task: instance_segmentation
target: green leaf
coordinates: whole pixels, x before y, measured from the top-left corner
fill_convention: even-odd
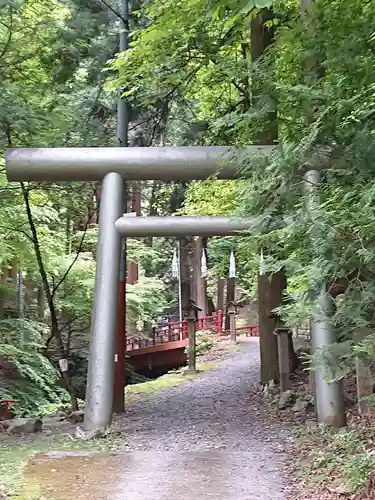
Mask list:
[[[255,3],[255,7],[259,9],[266,8],[270,8],[274,4],[274,0],[255,0],[254,5]]]
[[[256,8],[256,4],[255,0],[251,0],[247,2],[238,10],[237,15],[237,16],[244,15],[248,15],[252,9]]]

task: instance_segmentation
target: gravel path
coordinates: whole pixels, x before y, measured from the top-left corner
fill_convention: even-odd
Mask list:
[[[257,339],[243,340],[243,350],[232,355],[224,361],[219,362],[218,369],[203,373],[196,378],[155,394],[150,398],[130,406],[123,417],[116,419],[116,423],[124,432],[126,442],[123,450],[113,454],[48,453],[34,459],[29,464],[26,475],[27,483],[43,492],[42,498],[61,500],[68,498],[79,498],[83,500],[286,500],[287,496],[283,489],[281,474],[282,466],[281,461],[284,457],[282,430],[270,422],[260,409],[254,407],[250,402],[249,393],[253,384],[258,381],[259,365],[258,356],[259,348]]]
[[[257,339],[245,339],[241,351],[221,363],[218,369],[204,373],[197,378],[158,393],[153,398],[130,406],[121,424],[124,429],[127,443],[124,450],[128,460],[125,468],[122,493],[118,496],[112,492],[112,498],[131,500],[197,500],[211,499],[220,500],[281,500],[286,498],[283,488],[280,467],[284,452],[282,444],[282,430],[270,423],[260,409],[252,407],[249,402],[249,392],[259,376],[259,348]]]

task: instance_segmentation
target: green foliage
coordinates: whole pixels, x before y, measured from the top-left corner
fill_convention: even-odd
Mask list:
[[[298,0],[218,0],[156,1],[143,3],[132,18],[132,50],[116,55],[115,18],[100,4],[76,0],[47,2],[22,0],[0,4],[0,64],[3,69],[0,96],[0,139],[2,146],[105,146],[115,143],[115,92],[120,85],[132,108],[132,143],[144,146],[159,141],[161,145],[252,145],[267,128],[271,119],[277,118],[279,150],[265,158],[252,159],[243,154],[234,159],[244,177],[239,181],[216,181],[162,184],[157,182],[143,186],[151,214],[173,213],[254,216],[268,222],[267,229],[234,239],[216,238],[209,242],[209,265],[212,276],[227,276],[230,251],[235,250],[239,284],[250,293],[255,293],[260,251],[262,247],[268,272],[284,268],[288,277],[288,293],[294,300],[279,309],[289,325],[303,325],[317,306],[315,294],[327,282],[330,288],[343,279],[347,286],[335,299],[336,312],[328,319],[322,310],[316,313],[330,321],[339,332],[340,344],[314,361],[327,366],[327,378],[341,378],[352,368],[355,355],[375,359],[373,336],[375,287],[374,136],[375,75],[374,37],[375,9],[373,2],[316,0],[307,17],[301,17]],[[38,239],[31,233],[20,186],[9,185],[2,174],[0,178],[0,263],[19,267],[28,281],[40,286],[40,267],[34,249],[38,246],[57,314],[59,329],[75,375],[82,381],[87,353],[95,263],[96,228],[82,221],[82,213],[92,209],[92,197],[98,186],[77,183],[48,186],[25,184]],[[128,257],[141,265],[141,280],[128,288],[128,312],[140,330],[172,301],[165,289],[171,284],[170,263],[174,243],[164,239],[143,242],[128,240]],[[313,215],[306,210],[300,167],[316,153],[333,149],[338,153],[315,192]],[[275,27],[275,41],[256,62],[251,61],[251,20],[260,12],[266,25]],[[56,344],[46,327],[39,342],[54,360]],[[15,303],[16,285],[1,282],[0,297]],[[35,296],[25,312],[29,320],[39,320]],[[45,306],[43,322],[48,326],[52,314]],[[109,72],[101,72],[109,59]],[[107,91],[102,87],[108,78]]]
[[[28,415],[41,415],[51,403],[61,405],[68,400],[66,392],[59,388],[56,384],[58,380],[58,372],[51,362],[40,352],[43,346],[42,337],[45,325],[25,320],[1,320],[0,325],[0,356],[3,374],[0,378],[0,399],[14,399],[18,401],[11,406],[17,414]],[[7,372],[11,375],[6,376]]]
[[[369,475],[374,469],[375,464],[375,460],[373,456],[368,453],[362,453],[358,453],[351,457],[351,459],[345,464],[344,468],[344,472],[347,478],[347,482],[352,490],[358,492],[363,491],[367,484]]]
[[[220,181],[213,179],[209,179],[205,181],[195,182],[190,184],[181,213],[188,215],[230,215],[235,211],[238,201],[238,182],[234,181]]]
[[[212,338],[212,331],[198,330],[196,333],[196,354],[197,356],[201,356],[205,354],[210,351],[213,347],[214,346],[214,342]],[[186,353],[188,353],[188,346],[186,349]]]
[[[228,16],[219,14],[214,17],[202,0],[192,0],[187,2],[154,2],[145,4],[137,14],[148,21],[146,27],[136,30],[132,37],[132,50],[119,55],[111,64],[111,69],[118,72],[118,78],[111,85],[122,85],[126,90],[125,94],[131,103],[146,108],[153,114],[164,117],[167,111],[166,136],[168,143],[182,144],[189,137],[191,144],[220,141],[229,142],[228,130],[223,133],[223,118],[241,106],[242,100],[238,89],[241,78],[245,76],[247,69],[246,60],[239,66],[236,59],[241,58],[241,42],[246,42],[249,38],[245,35],[246,23],[243,19],[236,24],[235,34],[227,25]],[[173,131],[181,131],[180,136]],[[211,5],[215,11],[215,2]]]
[[[166,305],[165,285],[159,278],[143,277],[141,276],[138,282],[133,285],[127,285],[127,316],[128,320],[137,324],[138,331],[143,331],[144,323],[153,323],[157,315],[161,314]]]
[[[375,81],[374,36],[375,8],[373,2],[316,0],[308,10],[308,16],[301,16],[299,2],[295,0],[269,2],[213,0],[204,6],[200,0],[181,2],[155,1],[143,6],[138,13],[144,24],[132,38],[132,50],[117,57],[110,65],[119,77],[111,84],[123,84],[129,99],[157,114],[166,109],[165,142],[171,145],[228,144],[235,146],[253,143],[269,126],[269,116],[277,117],[279,152],[257,160],[242,155],[235,160],[244,178],[241,182],[225,181],[194,182],[189,185],[182,212],[190,214],[236,215],[261,217],[269,223],[266,231],[253,231],[250,237],[238,237],[235,241],[224,238],[213,239],[209,245],[209,264],[212,274],[226,277],[230,251],[235,249],[239,283],[250,293],[255,293],[260,247],[264,252],[267,271],[272,272],[284,268],[288,277],[288,292],[294,301],[279,310],[289,325],[304,325],[314,311],[337,327],[341,343],[314,362],[327,365],[327,379],[341,378],[352,369],[357,350],[372,352],[370,340],[374,326],[373,307],[375,297],[374,208],[374,123]],[[309,214],[305,207],[303,179],[299,168],[314,155],[332,149],[337,152],[320,186],[315,187],[314,215]],[[264,23],[275,26],[275,41],[255,63],[251,61],[251,18],[257,13],[266,14],[272,6],[277,17],[269,16]],[[329,318],[317,310],[316,294],[325,282],[330,287],[339,281],[346,280],[346,290],[335,298],[336,313]],[[290,223],[284,223],[280,216],[289,218]]]
[[[196,354],[199,356],[203,355],[211,350],[214,345],[214,342],[212,338],[212,332],[202,330],[204,331],[197,331],[196,334]]]
[[[53,387],[61,383],[58,371],[52,373],[43,365],[33,365],[44,361],[51,370],[63,353],[69,360],[69,373],[78,396],[83,398],[88,355],[90,322],[94,283],[97,228],[88,221],[87,215],[95,212],[93,197],[99,186],[93,183],[63,183],[58,185],[25,183],[22,190],[19,184],[9,184],[2,169],[0,175],[0,319],[24,314],[31,325],[40,324],[37,347],[30,362],[30,373],[26,373],[28,364],[18,345],[7,346],[5,355],[22,360],[17,368],[27,375],[28,387],[17,389],[19,381],[5,381],[4,390],[21,401],[19,407],[28,413],[54,400]],[[48,2],[43,0],[0,2],[0,65],[3,71],[0,86],[0,164],[3,168],[3,151],[5,147],[110,146],[116,141],[116,108],[117,92],[105,92],[103,86],[106,75],[102,71],[108,59],[113,57],[117,50],[118,25],[116,16],[103,3],[74,0]],[[140,328],[164,309],[168,299],[165,287],[170,245],[156,240],[153,246],[137,240],[127,240],[128,260],[138,262],[143,276],[137,284],[129,286],[127,302],[130,319],[136,320]],[[16,271],[22,271],[24,306],[23,314],[17,309]],[[44,371],[51,382],[46,388],[44,378],[38,379],[39,370]],[[42,270],[47,278],[44,286],[45,300],[41,300]],[[26,214],[24,198],[26,192],[30,207],[30,217]],[[156,189],[156,203],[168,205],[169,200],[161,200]],[[13,329],[20,330],[17,320],[8,319]],[[147,127],[135,126],[138,136]],[[4,279],[9,269],[12,273],[12,280]],[[35,226],[36,238],[31,229],[30,221]],[[60,401],[58,388],[55,400]],[[55,321],[55,332],[50,332]]]
[[[368,348],[373,328],[372,307],[374,295],[373,209],[374,180],[373,175],[373,145],[374,125],[372,113],[374,94],[374,56],[372,36],[375,11],[373,4],[360,4],[342,0],[336,2],[316,1],[311,20],[311,29],[297,17],[291,29],[281,28],[275,46],[263,63],[270,77],[275,78],[283,153],[274,155],[266,165],[260,164],[248,172],[249,184],[243,208],[246,213],[257,214],[261,212],[294,216],[293,224],[259,237],[259,241],[286,269],[290,277],[295,304],[284,308],[285,318],[294,325],[307,320],[315,304],[306,289],[319,290],[325,281],[331,284],[345,277],[348,286],[345,293],[336,298],[336,312],[329,320],[338,328],[341,340],[348,341],[336,346],[335,352],[325,352],[326,364],[336,367],[336,376],[343,376],[352,365],[356,348],[352,345],[354,339]],[[339,151],[338,157],[324,177],[324,182],[316,191],[313,220],[304,209],[301,179],[298,169],[305,156],[328,147],[333,147]],[[312,57],[320,67],[319,78],[309,78],[308,72]]]

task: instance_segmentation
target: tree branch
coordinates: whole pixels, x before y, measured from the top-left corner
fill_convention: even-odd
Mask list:
[[[129,29],[129,20],[124,18],[120,13],[113,8],[104,0],[100,0],[104,5],[124,23],[126,28]]]
[[[73,260],[60,280],[53,288],[52,293],[52,298],[54,297],[58,289],[64,281],[68,275],[70,271],[78,259],[81,252],[88,227],[90,218],[88,218],[86,222],[84,231],[77,251],[75,256]]]
[[[12,7],[10,4],[9,8],[9,12],[10,22],[9,27],[7,27],[7,28],[9,32],[7,41],[6,41],[2,51],[1,51],[0,55],[0,59],[2,59],[6,53],[11,42],[13,34],[13,18]]]

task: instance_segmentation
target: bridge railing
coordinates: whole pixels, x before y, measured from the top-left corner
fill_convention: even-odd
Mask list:
[[[172,322],[161,324],[153,328],[148,337],[131,337],[127,338],[126,347],[127,352],[143,348],[157,345],[170,342],[176,342],[188,338],[188,330],[186,321],[175,321],[177,322]]]
[[[161,344],[180,341],[188,338],[188,333],[187,320],[181,321],[170,322],[158,325],[152,329],[148,336],[132,337],[128,337],[126,343],[126,349],[128,352]],[[223,329],[223,312],[219,310],[216,314],[209,316],[197,318],[196,330],[208,330],[219,335],[230,335],[229,331]],[[254,337],[259,336],[259,325],[247,325],[236,327],[237,334],[243,334],[249,337]]]
[[[222,331],[223,314],[222,311],[218,311],[217,313],[211,316],[207,316],[203,317],[197,319],[196,324],[196,329],[199,330],[213,330],[219,332],[217,333],[221,333]]]
[[[237,335],[241,334],[245,334],[245,336],[250,337],[258,337],[259,335],[259,325],[245,325],[247,326],[242,326],[236,327],[236,329]],[[227,335],[231,334],[229,330],[225,330],[223,333]]]

